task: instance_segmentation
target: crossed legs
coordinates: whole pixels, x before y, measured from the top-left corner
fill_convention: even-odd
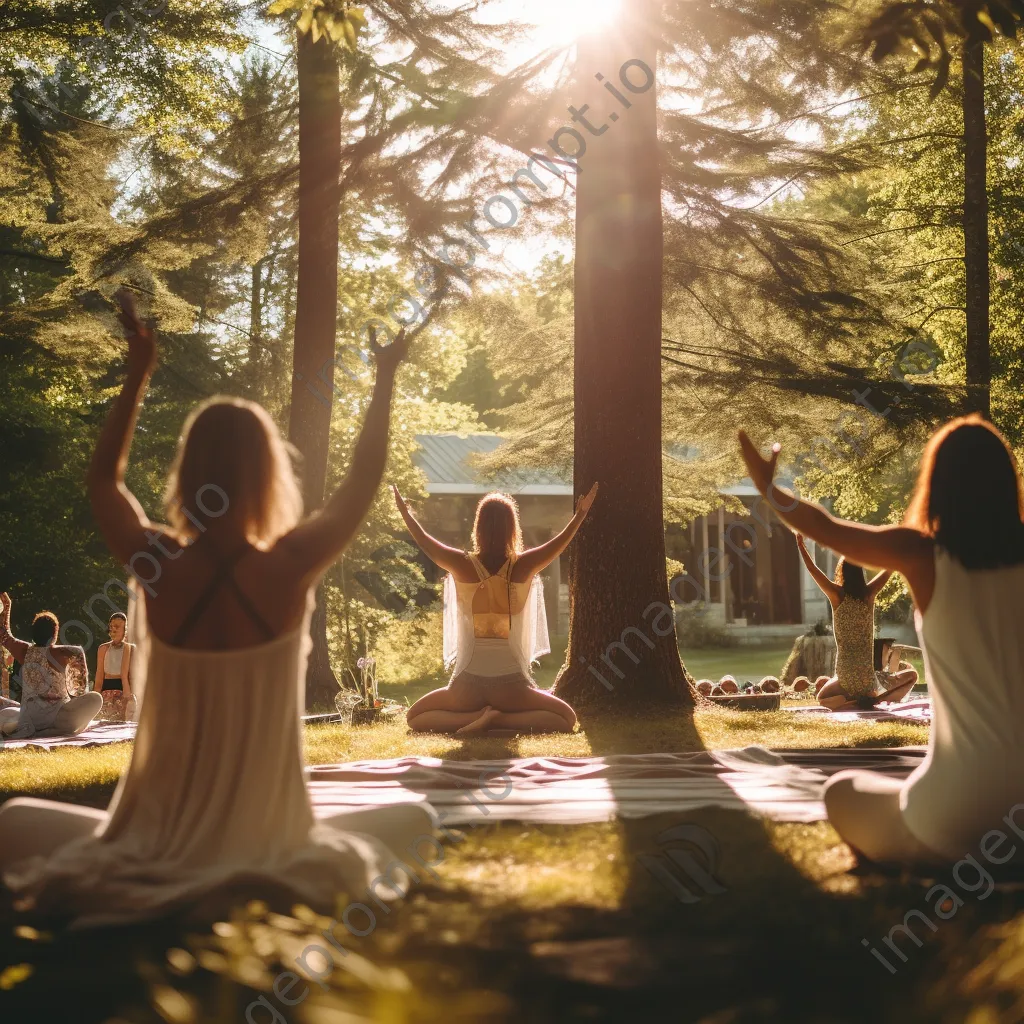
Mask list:
[[[851,698],[842,688],[837,677],[831,677],[816,691],[819,704],[834,711],[864,709],[865,701]],[[871,707],[883,702],[900,702],[918,681],[918,673],[913,669],[907,669],[888,676],[889,684],[882,692],[870,696]]]
[[[845,770],[831,777],[825,786],[824,801],[829,821],[843,840],[859,854],[874,862],[898,864],[941,864],[948,860],[920,843],[907,827],[900,811],[899,796],[905,782],[873,772],[858,770]]]
[[[546,732],[571,732],[576,722],[575,712],[566,702],[545,691],[518,684],[465,685],[456,680],[448,687],[436,690],[419,699],[407,712],[407,723],[413,731],[454,732],[467,735],[493,729]]]
[[[34,798],[20,797],[9,800],[0,807],[0,870],[28,857],[38,855],[47,856],[72,840],[92,835],[108,818],[107,812],[77,805]]]

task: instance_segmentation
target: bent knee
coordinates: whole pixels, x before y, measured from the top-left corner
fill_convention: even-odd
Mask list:
[[[857,773],[856,769],[848,769],[835,774],[826,781],[823,792],[823,800],[828,811],[848,800],[855,789],[855,781]]]

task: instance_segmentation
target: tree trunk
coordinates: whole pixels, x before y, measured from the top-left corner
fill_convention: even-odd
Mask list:
[[[663,509],[661,404],[661,325],[663,249],[656,85],[637,91],[656,70],[657,50],[649,19],[653,2],[632,9],[622,35],[585,37],[580,41],[578,89],[589,92],[594,113],[580,106],[595,132],[577,122],[586,144],[577,179],[574,368],[574,492],[580,497],[597,481],[601,488],[589,516],[569,550],[570,627],[566,661],[555,684],[557,694],[581,709],[644,708],[654,705],[694,706],[694,693],[679,657],[666,577]],[[597,82],[612,84],[627,101],[627,107]],[[624,71],[634,88],[628,88],[619,71],[627,60],[633,64]],[[560,137],[565,152],[573,152],[573,143],[565,133]]]
[[[309,33],[299,33],[297,51],[299,98],[299,196],[298,271],[289,438],[302,456],[302,489],[307,514],[323,504],[328,462],[337,313],[341,148],[341,112],[339,66],[326,38],[314,43]],[[339,686],[329,661],[326,633],[327,623],[324,584],[320,583],[311,628],[313,647],[309,659],[306,683],[306,704],[331,704]]]
[[[831,677],[834,673],[836,658],[836,644],[833,636],[802,635],[796,638],[790,655],[782,670],[780,680],[783,685],[791,685],[795,679],[801,676],[807,677],[812,684],[822,675]]]
[[[990,296],[987,179],[987,141],[984,90],[984,43],[965,43],[963,54],[963,102],[965,169],[963,223],[965,251],[966,305],[966,376],[968,409],[989,417],[991,384],[989,306]]]
[[[260,259],[251,268],[250,328],[249,333],[248,358],[253,365],[259,360],[263,346],[262,331],[263,309],[263,289],[262,270],[265,259]]]

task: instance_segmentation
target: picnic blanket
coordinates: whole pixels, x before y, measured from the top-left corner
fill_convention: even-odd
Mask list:
[[[87,729],[75,736],[37,737],[16,740],[0,738],[0,750],[29,748],[51,750],[57,748],[80,747],[90,747],[135,740],[136,722],[121,723],[96,721]],[[340,721],[341,716],[335,713],[303,716],[303,723],[332,722]]]
[[[603,757],[451,761],[423,756],[308,767],[308,785],[316,815],[321,818],[367,806],[425,800],[437,810],[443,823],[459,825],[512,820],[537,823],[576,824],[716,807],[741,810],[778,821],[810,822],[826,819],[821,793],[828,776],[844,768],[861,767],[903,779],[923,761],[925,747],[773,750],[752,746],[734,750],[681,753],[610,755]]]
[[[882,720],[909,722],[928,725],[931,721],[931,703],[929,697],[915,700],[896,703],[883,703],[870,710],[855,710],[833,711],[816,704],[786,708],[786,712],[802,714],[824,714],[834,721]]]
[[[41,737],[34,737],[26,739],[14,739],[0,738],[0,751],[18,749],[31,748],[51,750],[55,748],[80,747],[90,747],[134,740],[137,726],[134,722],[123,723],[96,721],[83,732],[73,736]]]

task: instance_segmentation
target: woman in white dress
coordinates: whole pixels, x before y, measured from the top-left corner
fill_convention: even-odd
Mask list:
[[[464,735],[493,729],[572,731],[577,720],[574,711],[566,702],[534,686],[530,668],[533,659],[549,651],[540,572],[565,550],[584,520],[597,494],[597,483],[579,500],[576,511],[566,528],[542,545],[523,551],[517,505],[510,496],[493,492],[480,500],[473,527],[474,551],[462,551],[444,544],[424,531],[395,487],[394,494],[400,511],[416,543],[433,562],[450,573],[445,582],[445,666],[453,671],[448,686],[431,692],[413,704],[407,714],[408,727],[417,731],[451,731]]]
[[[150,522],[123,479],[136,418],[156,357],[155,338],[126,297],[121,301],[129,345],[127,376],[101,434],[87,478],[96,522],[116,558],[134,571],[133,631],[138,645],[131,675],[141,706],[132,759],[107,812],[19,797],[0,807],[0,869],[22,906],[73,918],[74,927],[124,922],[159,914],[222,885],[263,881],[324,912],[332,912],[338,892],[359,893],[395,859],[392,851],[433,833],[426,805],[377,808],[315,823],[304,779],[300,718],[315,584],[356,532],[379,485],[386,459],[390,406],[396,370],[408,347],[402,334],[387,349],[373,345],[377,368],[375,388],[346,478],[320,511],[300,521],[301,501],[284,442],[263,408],[238,399],[214,399],[201,406],[187,421],[167,490],[169,527]],[[386,900],[402,894],[376,885]]]
[[[829,780],[824,796],[830,821],[849,845],[870,860],[901,863],[947,863],[986,848],[995,853],[992,835],[1008,827],[1021,836],[1015,815],[1024,820],[1024,590],[1024,489],[1014,457],[1001,434],[982,417],[972,416],[949,422],[932,436],[923,454],[917,486],[902,525],[868,526],[837,519],[819,505],[803,501],[773,483],[779,447],[766,460],[742,432],[739,438],[751,478],[787,524],[854,561],[903,573],[912,593],[932,707],[928,756],[905,782],[864,771],[841,772]]]
[[[6,592],[0,595],[0,643],[22,666],[22,691],[20,705],[10,700],[0,705],[0,739],[25,739],[76,735],[84,731],[99,712],[103,700],[86,692],[88,671],[84,650],[78,646],[56,644],[59,634],[59,621],[52,612],[44,611],[35,615],[31,627],[32,642],[19,639],[10,632],[11,599]]]

